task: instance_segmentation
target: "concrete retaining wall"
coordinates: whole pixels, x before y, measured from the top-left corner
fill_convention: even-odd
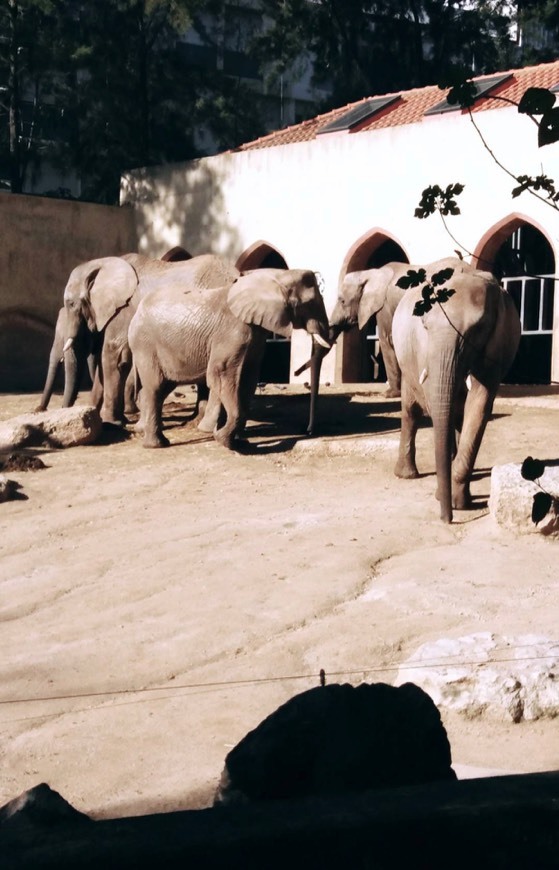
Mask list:
[[[57,313],[62,303],[63,290],[70,271],[81,262],[96,257],[125,253],[137,248],[133,209],[5,193],[0,194],[0,392],[36,390],[42,389]]]

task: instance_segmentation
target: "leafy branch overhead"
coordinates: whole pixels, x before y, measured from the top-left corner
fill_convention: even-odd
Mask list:
[[[421,293],[423,298],[415,303],[413,313],[414,316],[422,316],[431,310],[436,303],[441,304],[446,302],[455,292],[455,290],[441,286],[451,278],[454,272],[453,268],[445,268],[433,274],[428,282],[425,269],[415,270],[411,269],[397,281],[397,286],[404,290],[424,284]]]
[[[460,214],[460,209],[457,204],[455,197],[461,194],[465,187],[459,183],[455,183],[447,186],[444,190],[438,185],[432,185],[423,190],[421,199],[418,208],[415,209],[414,216],[421,219],[425,218],[437,211],[442,215],[456,215]]]
[[[536,523],[540,522],[548,513],[553,508],[556,514],[559,514],[559,498],[553,496],[544,489],[539,480],[545,471],[545,463],[541,460],[532,458],[530,455],[523,462],[521,468],[521,474],[522,478],[536,483],[541,491],[534,495],[532,510],[532,521]]]

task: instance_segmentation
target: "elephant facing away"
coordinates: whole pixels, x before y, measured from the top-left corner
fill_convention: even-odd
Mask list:
[[[129,340],[141,387],[141,416],[137,430],[144,432],[144,447],[166,447],[169,442],[162,432],[162,405],[166,396],[177,384],[206,382],[211,392],[202,428],[214,432],[215,440],[232,449],[244,426],[255,389],[268,330],[289,337],[292,328],[304,328],[319,342],[326,343],[328,332],[327,315],[314,272],[308,270],[260,269],[251,272],[222,287],[204,291],[190,290],[189,285],[161,286],[142,299],[130,325]]]
[[[401,375],[392,340],[392,323],[395,311],[405,292],[397,283],[410,269],[417,270],[425,267],[398,262],[390,262],[383,267],[347,273],[343,281],[335,307],[330,317],[330,325],[333,331],[338,334],[356,325],[362,331],[371,317],[376,316],[379,339],[388,381],[386,397],[399,397],[401,390]],[[473,267],[456,257],[448,257],[434,262],[427,267],[428,276],[445,268],[453,268],[454,272],[470,271]]]
[[[401,393],[401,376],[400,367],[394,350],[392,338],[392,324],[394,313],[405,292],[397,283],[410,269],[416,270],[426,267],[393,261],[379,268],[348,272],[342,282],[336,303],[329,319],[330,328],[329,339],[332,347],[340,334],[356,326],[363,330],[370,318],[376,316],[379,339],[388,381],[388,386],[385,393],[386,397],[399,397]],[[457,257],[446,257],[431,264],[426,268],[429,275],[446,268],[453,268],[455,272],[470,271],[473,267]],[[314,345],[312,358],[295,373],[299,374],[309,366],[315,380],[319,380],[322,361],[328,350]]]
[[[399,477],[413,478],[418,476],[415,457],[415,438],[421,414],[428,414],[433,421],[437,486],[441,518],[445,522],[452,522],[452,509],[465,509],[471,506],[470,482],[474,465],[499,385],[514,359],[520,339],[520,320],[513,300],[490,273],[470,269],[454,275],[441,287],[454,290],[454,294],[443,304],[437,303],[423,316],[413,315],[414,305],[422,299],[422,286],[407,290],[394,315],[392,333],[395,352],[402,374],[402,419],[399,453],[394,473]],[[458,447],[454,449],[456,428],[459,432]],[[466,378],[470,383],[470,390],[465,389]]]
[[[122,257],[107,257],[89,261],[78,266],[70,274],[64,293],[64,306],[66,313],[66,328],[64,334],[65,387],[64,405],[73,404],[78,390],[78,373],[81,363],[79,358],[80,350],[78,339],[85,324],[91,335],[99,337],[101,346],[94,390],[94,400],[98,406],[102,406],[101,414],[104,422],[121,425],[125,422],[124,411],[125,385],[132,366],[132,357],[128,341],[128,328],[141,298],[156,286],[188,286],[194,288],[216,287],[226,282],[232,282],[240,273],[230,261],[212,254],[205,254],[182,261],[166,261],[149,258],[139,254],[128,254]]]

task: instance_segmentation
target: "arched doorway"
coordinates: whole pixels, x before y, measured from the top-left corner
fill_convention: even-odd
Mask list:
[[[344,334],[338,342],[342,342],[341,353],[341,381],[345,383],[355,383],[386,382],[386,376],[375,319],[374,315],[361,331],[357,326]],[[346,257],[340,275],[340,285],[347,273],[380,267],[390,262],[409,262],[407,255],[400,244],[381,230],[373,230],[357,241]]]
[[[8,392],[33,392],[42,391],[47,373],[50,352],[54,335],[54,326],[33,315],[21,310],[11,310],[0,313],[0,374],[1,390]],[[57,389],[64,384],[62,379],[55,384]]]
[[[260,381],[267,383],[289,383],[290,373],[291,341],[283,336],[271,332],[266,343],[266,348],[260,369]],[[275,268],[284,269],[288,268],[286,260],[280,252],[267,242],[261,240],[250,246],[237,260],[237,268],[243,272],[261,268]]]
[[[553,325],[555,258],[550,244],[542,231],[520,216],[516,215],[508,219],[493,231],[490,238],[486,236],[480,247],[478,262],[481,268],[490,269],[501,281],[512,297],[519,312],[522,330],[520,345],[514,362],[505,379],[506,383],[549,383],[551,379],[551,369]]]

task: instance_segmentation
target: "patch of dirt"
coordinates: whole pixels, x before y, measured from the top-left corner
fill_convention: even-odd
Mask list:
[[[309,393],[302,387],[259,389],[248,429],[249,451],[229,453],[197,429],[193,420],[194,393],[185,387],[166,404],[168,450],[145,450],[131,428],[125,433],[105,431],[99,445],[33,452],[48,465],[41,475],[25,475],[26,499],[0,505],[0,805],[43,780],[79,810],[100,818],[201,807],[210,803],[228,750],[289,696],[318,684],[322,668],[328,682],[392,681],[400,665],[422,642],[483,631],[557,638],[559,577],[557,570],[558,543],[533,535],[517,536],[498,528],[487,512],[491,466],[532,457],[559,459],[559,391],[504,388],[482,444],[473,483],[475,510],[457,513],[450,527],[438,521],[431,428],[424,426],[418,433],[419,480],[405,481],[393,477],[399,430],[399,401],[384,398],[379,388],[325,387],[319,411],[321,438],[304,439]],[[559,768],[557,722],[508,723],[443,714],[458,772],[481,768],[515,772]],[[37,406],[37,395],[2,396],[0,420],[26,412]]]

